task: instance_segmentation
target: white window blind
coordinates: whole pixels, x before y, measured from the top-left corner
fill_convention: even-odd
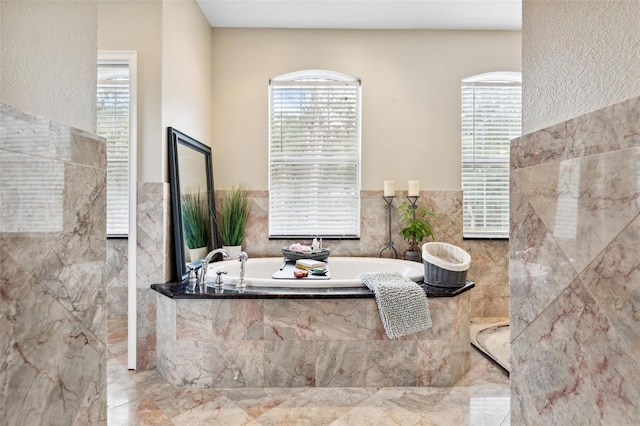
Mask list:
[[[269,233],[270,237],[359,237],[360,201],[360,85],[358,80],[347,76],[332,74],[327,78],[310,71],[292,74],[270,80],[270,132]]]
[[[100,65],[98,71],[97,116],[97,133],[107,139],[107,236],[126,236],[129,232],[129,176],[130,108],[130,90],[128,74],[128,65],[122,64],[112,65]]]
[[[508,238],[509,232],[509,164],[510,140],[521,135],[521,86],[520,73],[488,73],[463,80],[462,87],[462,178],[463,200],[463,234],[465,238]]]

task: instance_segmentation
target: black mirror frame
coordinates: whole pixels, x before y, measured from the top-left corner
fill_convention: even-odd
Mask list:
[[[215,211],[214,189],[212,171],[212,159],[211,148],[172,127],[168,127],[168,144],[170,183],[173,231],[175,255],[175,268],[176,278],[183,281],[188,277],[188,271],[184,246],[184,237],[182,215],[182,210],[178,150],[180,144],[203,154],[205,158],[208,203],[209,207],[209,225],[211,230],[210,234],[209,249],[217,248],[217,232],[214,215]],[[193,263],[196,268],[200,266],[200,260]]]

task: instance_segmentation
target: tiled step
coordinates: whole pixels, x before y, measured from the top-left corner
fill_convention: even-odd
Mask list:
[[[510,372],[510,362],[509,358],[510,354],[509,319],[504,317],[473,317],[471,320],[470,332],[471,344],[484,353],[507,371]]]

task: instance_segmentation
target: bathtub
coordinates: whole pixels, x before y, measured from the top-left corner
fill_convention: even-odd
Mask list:
[[[245,282],[247,286],[260,287],[317,288],[364,287],[364,283],[356,277],[361,273],[386,272],[399,272],[414,281],[421,281],[424,276],[424,267],[422,263],[395,259],[360,257],[330,257],[327,263],[330,279],[316,279],[312,277],[299,279],[280,279],[272,278],[273,274],[277,272],[283,264],[283,258],[279,257],[272,258],[249,258],[245,265]],[[213,285],[218,271],[226,271],[227,275],[223,275],[224,284],[238,284],[240,265],[239,260],[228,260],[210,264],[207,273],[207,282],[209,286]]]

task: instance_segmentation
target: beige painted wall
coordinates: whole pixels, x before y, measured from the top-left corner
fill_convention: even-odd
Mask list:
[[[473,31],[390,31],[213,29],[213,131],[214,179],[218,189],[245,182],[250,189],[268,189],[268,82],[271,77],[296,70],[320,68],[344,72],[360,78],[362,82],[362,189],[367,190],[382,189],[384,180],[397,180],[397,189],[407,189],[407,180],[419,180],[423,190],[460,189],[460,81],[465,77],[491,71],[519,71],[521,63],[521,32]]]
[[[528,133],[609,105],[640,95],[640,0],[584,1],[559,1],[523,0],[523,133]]]
[[[96,32],[97,18],[95,2],[62,1],[58,2],[28,1],[1,1],[0,7],[0,102],[4,103],[67,125],[94,132],[96,128]]]
[[[211,138],[211,99],[212,95],[211,68],[211,30],[195,1],[134,1],[100,0],[98,8],[98,45],[100,50],[136,50],[138,54],[138,182],[168,182],[167,127],[171,126],[209,145]]]
[[[195,1],[165,1],[163,9],[162,60],[162,128],[173,127],[211,147],[212,83],[212,30]],[[162,166],[164,181],[168,181],[167,133],[163,132],[163,159]]]
[[[138,181],[159,182],[163,180],[162,165],[162,102],[162,1],[120,1],[100,0],[98,4],[98,49],[103,50],[135,50],[138,55],[138,105],[137,109],[138,123]]]

